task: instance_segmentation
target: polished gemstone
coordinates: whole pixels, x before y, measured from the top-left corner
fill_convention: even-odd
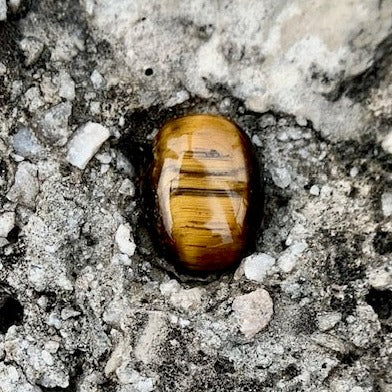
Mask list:
[[[152,183],[154,195],[158,234],[160,242],[168,252],[170,259],[189,270],[200,271],[218,271],[230,267],[241,259],[247,246],[254,236],[262,207],[258,169],[253,148],[247,135],[232,122],[220,116],[203,114],[197,114],[168,121],[155,137],[153,150]]]

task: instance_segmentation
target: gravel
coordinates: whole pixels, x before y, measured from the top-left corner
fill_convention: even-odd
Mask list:
[[[371,0],[323,0],[311,5],[305,0],[281,0],[164,2],[135,0],[27,1],[0,1],[0,156],[0,392],[32,392],[239,391],[387,392],[391,390],[392,316],[391,128],[392,108],[391,2]],[[237,268],[218,275],[196,276],[175,268],[171,257],[163,253],[155,231],[148,191],[153,137],[167,119],[194,112],[220,113],[236,122],[250,137],[263,172],[264,197],[255,202],[264,215],[261,229],[253,229],[256,238]]]

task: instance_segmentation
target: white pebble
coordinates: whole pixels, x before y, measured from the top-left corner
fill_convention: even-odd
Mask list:
[[[273,302],[268,292],[263,289],[258,289],[250,293],[238,297],[234,299],[232,306],[235,316],[239,324],[241,332],[248,338],[252,338],[260,331],[267,326],[271,319],[273,314]]]
[[[52,366],[54,364],[54,360],[53,357],[48,351],[44,350],[43,350],[41,354],[44,361],[48,366]]]
[[[62,324],[61,320],[60,319],[57,314],[53,312],[53,313],[50,314],[46,322],[47,324],[47,325],[55,327],[56,329],[60,329]]]
[[[22,127],[13,135],[12,140],[12,144],[14,149],[17,154],[25,158],[32,157],[36,156],[41,150],[41,148],[36,138],[31,129],[26,127]]]
[[[9,244],[9,242],[6,238],[0,237],[0,248],[2,248]],[[0,263],[0,272],[3,269],[3,265],[4,264]]]
[[[275,258],[265,253],[258,253],[251,255],[244,260],[244,264],[243,266],[245,275],[247,279],[252,280],[259,282],[262,282],[274,266],[276,261]]]
[[[328,198],[332,195],[333,191],[333,188],[328,185],[323,185],[321,189],[320,194],[322,198]]]
[[[305,117],[299,116],[297,116],[296,119],[297,124],[303,127],[305,127],[307,125],[307,121]]]
[[[122,183],[119,189],[119,193],[125,195],[132,197],[136,196],[135,195],[135,187],[133,183],[129,179],[125,179]]]
[[[44,105],[44,104],[40,90],[38,87],[31,87],[26,91],[24,95],[29,111],[33,113],[38,109]],[[17,96],[19,95],[21,91],[17,90],[20,88],[24,88],[22,82],[19,83],[19,81],[15,81],[15,83],[13,83],[13,89],[12,93]]]
[[[131,260],[126,254],[121,253],[118,253],[114,254],[111,260],[111,263],[114,265],[124,265],[128,266],[132,265],[132,261]]]
[[[78,311],[77,311],[70,307],[67,307],[63,309],[62,308],[61,315],[62,320],[66,320],[71,318],[79,316],[81,313]]]
[[[1,62],[0,63],[0,75],[4,75],[7,71],[7,67]]]
[[[388,153],[392,154],[392,131],[385,136],[385,137],[382,142],[382,148]]]
[[[341,313],[335,312],[329,312],[331,313],[326,313],[318,315],[317,318],[317,322],[319,330],[324,332],[327,331],[331,329],[340,321],[342,317]]]
[[[382,210],[385,217],[387,217],[392,216],[392,192],[384,192],[381,198]]]
[[[171,280],[161,283],[160,287],[160,291],[162,295],[167,296],[169,296],[180,291],[181,289],[181,287],[179,283],[175,279],[171,279]]]
[[[182,90],[177,92],[173,96],[169,98],[165,105],[166,107],[170,107],[181,104],[182,103],[186,101],[190,98],[189,94],[186,90]]]
[[[59,82],[60,82],[60,86],[59,93],[60,97],[64,98],[70,101],[74,100],[75,96],[75,83],[71,77],[67,72],[62,70],[60,73]]]
[[[101,106],[100,102],[96,101],[92,101],[90,104],[90,110],[91,114],[96,115],[98,115],[99,114],[101,110]]]
[[[7,7],[6,0],[0,0],[0,21],[5,21],[7,18]]]
[[[256,134],[252,136],[252,141],[254,145],[258,147],[262,147],[263,144],[262,143],[259,137],[258,138],[258,134],[257,136]]]
[[[13,212],[6,212],[0,215],[0,237],[7,237],[9,233],[13,228],[15,225],[15,213]]]
[[[59,342],[52,340],[48,340],[50,341],[45,342],[44,346],[46,351],[53,354],[57,352],[60,346]]]
[[[99,154],[96,155],[96,159],[102,163],[103,164],[109,164],[112,160],[112,158],[110,154],[106,152],[105,153]]]
[[[279,187],[283,189],[288,187],[291,183],[291,176],[287,168],[272,168],[271,171],[272,178],[275,184]]]
[[[368,276],[369,282],[372,287],[380,290],[391,289],[392,289],[392,268],[385,266],[386,267],[382,267],[375,269],[371,270],[368,274]]]
[[[313,185],[310,189],[309,192],[310,194],[315,196],[319,196],[320,192],[320,190],[318,186],[317,185]]]
[[[121,253],[123,253],[131,257],[134,254],[136,247],[135,243],[131,240],[131,235],[130,228],[129,224],[121,224],[118,228],[115,236],[115,240]]]
[[[355,178],[358,174],[359,173],[359,169],[356,167],[352,167],[350,170],[350,176],[351,178]]]
[[[298,242],[300,243],[295,243],[285,250],[278,260],[278,265],[282,272],[287,273],[291,272],[295,267],[299,256],[307,247],[307,246],[306,242]]]
[[[182,309],[187,312],[193,311],[197,310],[200,306],[202,301],[202,297],[205,291],[206,290],[197,287],[190,289],[181,289],[180,291],[173,293],[170,297],[170,301],[174,306]]]
[[[105,81],[102,75],[96,70],[94,70],[91,75],[90,78],[91,81],[95,89],[99,89],[103,86]]]
[[[84,169],[93,156],[94,156],[104,142],[109,138],[110,134],[109,130],[105,127],[97,123],[89,122],[78,129],[69,143],[67,159],[70,163],[80,169]]]

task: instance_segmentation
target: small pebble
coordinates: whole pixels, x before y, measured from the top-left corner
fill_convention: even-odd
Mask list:
[[[386,267],[382,267],[375,269],[371,270],[368,275],[369,282],[372,287],[376,289],[382,290],[386,290],[387,289],[392,290],[392,267],[384,266]]]
[[[44,112],[38,123],[39,127],[40,134],[45,141],[52,145],[59,146],[63,146],[66,144],[71,132],[69,128],[68,122],[70,117],[72,113],[72,104],[69,102],[63,102],[51,108]]]
[[[307,122],[306,118],[301,116],[297,116],[296,119],[296,121],[298,125],[303,127],[307,126]]]
[[[326,313],[318,315],[317,318],[317,322],[319,330],[323,332],[327,331],[331,329],[340,321],[342,317],[341,313],[335,312],[329,312],[331,313]]]
[[[291,176],[287,168],[272,168],[271,171],[272,178],[275,184],[279,187],[283,189],[288,187],[291,183]]]
[[[258,289],[252,292],[235,298],[232,305],[235,316],[239,323],[241,332],[245,335],[246,338],[252,338],[260,331],[267,326],[271,319],[273,314],[273,302],[268,292],[263,289]]]
[[[21,156],[25,158],[30,158],[35,156],[41,151],[41,147],[37,139],[30,128],[26,127],[22,127],[13,135],[12,140],[13,147],[16,153]]]
[[[62,324],[61,320],[60,319],[57,314],[53,312],[49,316],[46,323],[47,323],[47,325],[55,327],[56,329],[60,329]]]
[[[13,212],[6,212],[1,214],[0,215],[0,237],[7,237],[10,231],[14,228],[15,224],[15,213]]]
[[[276,125],[276,121],[275,117],[271,114],[267,114],[262,116],[259,123],[261,128],[265,128],[270,127]]]
[[[205,290],[197,287],[189,289],[182,289],[177,292],[173,293],[170,297],[170,301],[175,307],[180,308],[187,312],[191,312],[197,310],[200,306],[202,302],[202,297]]]
[[[310,188],[309,193],[314,196],[319,196],[320,192],[320,190],[318,186],[316,185],[314,185]]]
[[[116,166],[117,170],[122,171],[129,176],[132,177],[135,175],[135,170],[131,163],[122,153],[118,151],[116,155]]]
[[[60,346],[59,342],[52,340],[48,340],[50,341],[45,342],[44,346],[46,351],[53,354],[57,352]]]
[[[129,179],[125,179],[122,183],[119,189],[119,193],[125,195],[132,197],[136,196],[135,195],[135,185]]]
[[[300,243],[295,243],[285,250],[278,260],[278,265],[282,272],[287,273],[291,272],[295,267],[297,262],[297,260],[300,255],[307,247],[307,246],[306,242],[298,242]]]
[[[7,70],[7,68],[1,61],[0,63],[0,76],[6,74]]]
[[[170,107],[181,104],[182,103],[188,100],[190,97],[189,93],[185,90],[181,90],[181,91],[176,92],[176,94],[170,98],[169,99],[166,103],[165,105],[166,107]]]
[[[112,161],[112,157],[111,157],[110,153],[104,152],[106,153],[98,154],[96,155],[96,159],[102,163],[103,164],[108,164]]]
[[[67,71],[62,70],[60,73],[59,79],[60,85],[59,93],[60,97],[64,98],[70,101],[74,100],[75,96],[75,83]]]
[[[73,136],[68,146],[68,151],[67,160],[73,165],[83,170],[91,159],[96,153],[104,142],[109,138],[110,134],[109,130],[105,127],[97,123],[89,122],[88,123],[79,128]]]
[[[127,224],[121,224],[118,228],[115,236],[115,240],[121,253],[123,253],[129,256],[129,257],[133,256],[136,249],[136,247],[135,243],[131,239],[131,235],[130,226]]]
[[[44,350],[43,350],[41,354],[44,361],[48,366],[52,366],[54,364],[54,360],[53,357],[48,351]]]
[[[100,102],[96,101],[92,101],[90,104],[90,112],[94,115],[98,115],[101,111],[101,106]]]
[[[351,178],[355,178],[359,173],[359,169],[356,167],[352,167],[350,170],[350,176]]]
[[[381,201],[382,208],[383,214],[385,217],[389,217],[392,216],[392,192],[386,192],[382,194]]]
[[[16,172],[15,177],[14,183],[10,190],[7,194],[7,198],[12,201],[19,203],[27,207],[31,208],[35,208],[35,200],[38,194],[39,190],[39,184],[37,176],[37,166],[25,161],[19,164]]]
[[[253,144],[258,147],[262,147],[263,144],[262,143],[259,137],[257,136],[259,135],[253,135],[251,141],[252,139]]]
[[[160,287],[160,291],[162,295],[167,296],[169,296],[180,291],[181,289],[181,287],[179,283],[175,279],[171,279],[171,280],[161,283]]]
[[[27,104],[28,110],[32,113],[36,112],[39,108],[43,106],[44,104],[40,90],[38,87],[31,87],[25,92],[24,96]],[[14,85],[13,83],[13,89],[18,87],[23,88],[23,86],[22,82],[18,83],[19,81]],[[19,96],[18,91],[16,91],[16,96]],[[14,94],[14,89],[13,92]]]
[[[28,66],[33,64],[36,63],[42,53],[44,48],[44,44],[41,41],[34,37],[26,37],[20,41],[19,45],[25,57],[25,64]]]
[[[102,88],[105,82],[105,81],[102,75],[96,70],[94,70],[91,75],[90,78],[91,81],[95,89],[99,89]]]
[[[75,310],[69,307],[67,307],[63,309],[62,308],[61,315],[62,320],[67,320],[67,319],[79,316],[81,314],[79,311],[75,311]]]
[[[5,21],[7,18],[7,7],[6,0],[0,0],[0,21]]]
[[[259,282],[262,282],[274,266],[276,261],[275,258],[265,253],[257,253],[248,257],[244,260],[243,267],[245,275],[247,279],[252,280]]]
[[[387,153],[392,154],[392,131],[390,131],[384,138],[382,142],[382,147]]]

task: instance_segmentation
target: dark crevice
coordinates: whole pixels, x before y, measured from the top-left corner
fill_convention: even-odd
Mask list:
[[[20,232],[20,228],[17,226],[16,226],[8,233],[7,240],[12,244],[14,244],[18,242]]]
[[[0,287],[0,333],[5,334],[11,326],[16,325],[20,325],[23,320],[23,307],[16,297],[10,294],[9,289]]]
[[[376,234],[373,240],[373,245],[375,250],[378,254],[383,255],[390,253],[392,253],[392,233],[390,232],[383,231],[379,230]]]
[[[388,290],[378,290],[372,288],[366,296],[366,300],[369,305],[371,305],[374,310],[377,314],[380,320],[385,320],[391,317],[392,313],[392,291]]]

